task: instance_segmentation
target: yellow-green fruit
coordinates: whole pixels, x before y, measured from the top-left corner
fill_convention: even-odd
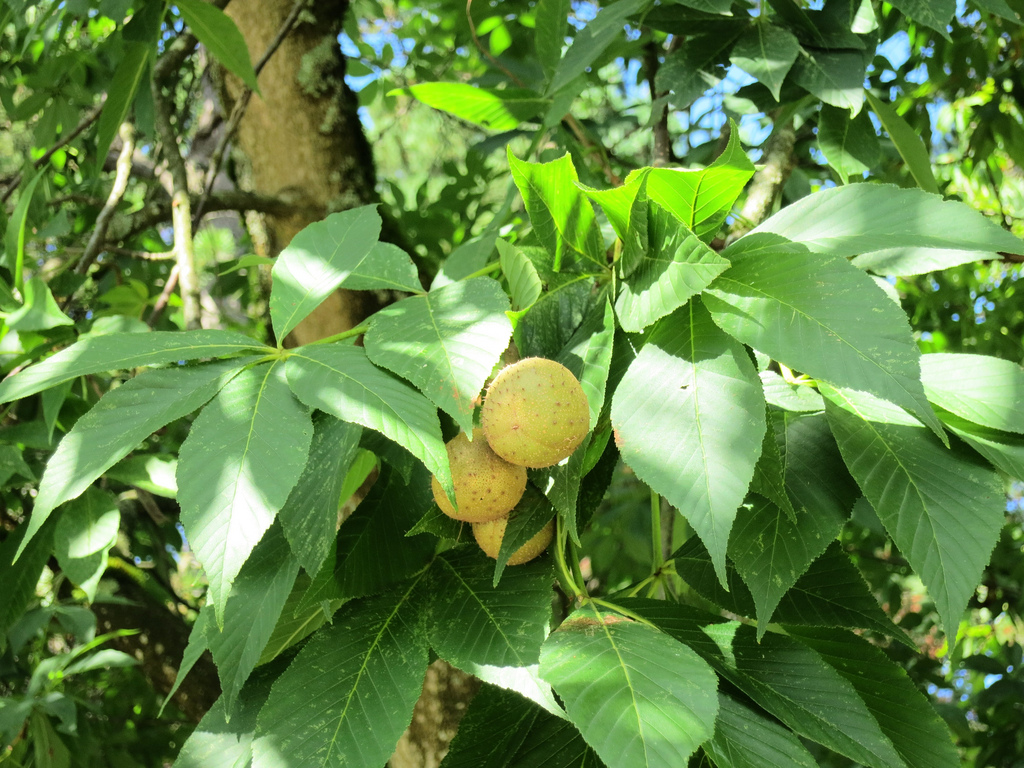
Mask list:
[[[497,558],[508,520],[507,516],[492,521],[481,523],[474,523],[472,527],[474,537],[482,550],[493,559]],[[553,538],[555,527],[553,519],[540,531],[515,552],[507,561],[507,565],[517,565],[532,560],[541,554],[548,546]]]
[[[436,477],[432,477],[431,485],[435,501],[445,514],[455,519],[473,523],[486,521],[505,516],[519,501],[526,487],[527,475],[524,467],[511,464],[494,453],[489,446],[480,429],[474,429],[472,442],[463,431],[446,444],[455,489],[458,510],[453,509]]]
[[[541,358],[526,358],[502,370],[488,388],[481,414],[481,425],[492,450],[502,458],[514,464],[535,468],[551,466],[570,456],[581,443],[589,430],[589,408],[586,396],[579,382],[566,367],[554,361]]]

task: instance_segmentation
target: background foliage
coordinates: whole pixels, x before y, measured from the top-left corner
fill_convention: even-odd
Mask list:
[[[286,217],[303,203],[247,190],[245,158],[218,159],[216,119],[231,114],[224,79],[256,86],[261,57],[214,2],[4,1],[0,2],[1,364],[4,371],[0,463],[5,508],[0,545],[0,736],[10,765],[225,765],[252,754],[253,765],[383,765],[407,725],[428,661],[437,656],[484,680],[445,762],[449,765],[1015,765],[1021,760],[1022,660],[1022,305],[1016,300],[1024,232],[1021,2],[643,2],[343,2],[344,28],[325,43],[347,56],[346,93],[312,49],[293,85],[354,100],[373,152],[379,209],[339,197],[274,260],[234,211]],[[561,532],[551,555],[533,565],[494,569],[431,504],[426,472],[446,477],[443,439],[472,423],[474,401],[512,337],[522,353],[561,359],[581,377],[591,403],[593,436],[565,467],[530,475],[536,492],[509,530],[523,541],[557,512]],[[343,338],[281,351],[279,344],[335,288],[374,293],[394,302]],[[209,649],[221,688],[204,701],[164,700],[181,661],[178,683]],[[376,482],[340,528],[337,509],[371,473]],[[171,213],[185,202],[195,237]]]

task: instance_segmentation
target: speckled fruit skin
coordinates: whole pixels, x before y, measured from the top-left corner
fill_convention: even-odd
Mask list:
[[[508,521],[507,516],[492,521],[472,524],[473,535],[481,549],[492,559],[497,559],[498,554]],[[548,546],[552,541],[555,529],[554,519],[513,554],[506,563],[511,566],[525,563],[539,556]]]
[[[551,466],[570,456],[581,443],[589,430],[589,408],[586,396],[579,382],[566,367],[554,361],[541,358],[526,358],[502,370],[495,378],[488,389],[481,413],[481,425],[492,450],[502,458],[514,464],[535,468]]]
[[[474,429],[472,443],[463,431],[446,444],[456,493],[457,511],[452,507],[435,476],[431,478],[431,486],[434,499],[444,513],[457,520],[474,523],[492,520],[504,516],[518,503],[525,489],[527,476],[525,468],[505,461],[493,452],[480,429]]]

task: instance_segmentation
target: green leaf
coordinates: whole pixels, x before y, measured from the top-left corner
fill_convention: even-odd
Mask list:
[[[37,479],[31,468],[26,464],[21,449],[15,445],[0,445],[0,486],[6,485],[11,478],[18,475],[28,480],[34,481]]]
[[[750,487],[750,491],[763,496],[785,512],[792,522],[796,522],[796,513],[785,488],[785,468],[777,441],[772,420],[769,417],[762,445],[761,454],[758,460]]]
[[[437,478],[450,497],[454,496],[450,470],[436,410],[426,398],[407,384],[370,363],[363,348],[338,344],[305,347],[295,350],[287,360],[286,367],[288,382],[300,400],[312,408],[318,408],[339,418],[377,431],[405,448],[422,461]]]
[[[173,499],[177,497],[176,469],[178,460],[170,454],[141,454],[128,457],[120,461],[104,473],[107,478],[139,488],[155,495]]]
[[[41,277],[35,275],[24,285],[24,305],[9,315],[5,321],[9,330],[22,332],[44,330],[61,326],[74,325],[73,321],[63,313],[54,299],[50,290]]]
[[[581,183],[576,184],[592,201],[599,204],[617,236],[624,244],[624,250],[635,247],[642,251],[646,251],[646,180],[652,169],[643,168],[632,171],[622,185],[610,189],[600,190],[589,187]],[[622,262],[626,257],[625,252],[617,264],[627,276],[632,270],[624,268]]]
[[[4,231],[4,257],[3,262],[13,274],[15,287],[20,290],[24,287],[23,274],[24,254],[27,220],[34,193],[38,184],[43,177],[47,169],[44,167],[29,180],[19,196],[18,202],[13,211]]]
[[[568,50],[557,66],[546,92],[547,96],[553,94],[576,79],[622,34],[627,17],[644,12],[651,4],[651,0],[619,0],[602,8],[586,26],[576,34]]]
[[[693,301],[657,326],[616,389],[611,410],[616,443],[626,464],[647,484],[684,514],[711,553],[721,581],[725,581],[725,551],[734,519],[753,476],[765,429],[765,405],[759,380],[745,349],[715,327],[702,304]]]
[[[486,684],[474,697],[441,768],[597,768],[602,768],[603,764],[584,740],[577,729],[565,720],[539,709],[521,696]]]
[[[298,233],[277,258],[272,272],[273,280],[270,303],[270,309],[276,337],[281,341],[328,296],[336,289],[344,285],[350,276],[361,268],[366,270],[380,233],[381,221],[375,206],[369,205],[332,214],[322,221],[311,224]]]
[[[648,207],[648,252],[639,262],[635,270],[623,283],[614,307],[622,329],[628,332],[638,332],[685,304],[690,298],[704,289],[719,275],[730,266],[730,262],[708,247],[673,214],[652,200]]]
[[[372,246],[368,255],[343,281],[343,287],[353,290],[386,290],[419,293],[423,290],[416,265],[405,251],[390,243],[378,242]]]
[[[176,5],[186,23],[198,39],[222,65],[238,77],[254,92],[259,93],[259,87],[247,45],[240,31],[232,19],[216,7],[202,0],[175,0]]]
[[[515,667],[498,667],[475,664],[470,664],[468,669],[475,677],[486,683],[514,692],[536,704],[568,725],[568,719],[564,711],[556,700],[550,685],[540,679],[538,664],[523,668]]]
[[[164,710],[190,671],[209,648],[206,631],[213,612],[212,605],[206,605],[199,613],[190,631],[187,643],[172,686],[161,705],[158,716],[162,716]]]
[[[55,553],[62,570],[70,580],[85,592],[90,602],[94,600],[99,580],[106,568],[108,550],[116,543],[120,519],[120,514],[116,500],[110,493],[90,486],[81,496],[64,506],[57,520],[54,532],[54,543]]]
[[[716,234],[739,195],[754,173],[754,167],[741,146],[739,128],[734,122],[730,122],[729,140],[725,149],[710,166],[701,170],[679,170],[660,168],[651,169],[647,175],[647,196],[667,209],[703,240]]]
[[[392,584],[415,574],[427,564],[434,552],[436,543],[427,537],[405,537],[406,533],[433,504],[428,475],[421,467],[407,486],[400,475],[387,467],[382,467],[380,474],[367,496],[341,527],[338,534],[337,560],[333,578],[339,597],[353,598],[380,592]]]
[[[946,426],[998,469],[1015,479],[1024,479],[1024,437],[987,428],[969,422],[945,411],[940,411],[940,417]]]
[[[552,270],[556,273],[582,260],[591,264],[584,265],[590,269],[606,269],[605,248],[592,206],[584,193],[577,187],[578,177],[569,153],[549,163],[531,163],[517,159],[509,149],[508,156],[513,179],[521,194],[535,233],[541,242],[554,258]]]
[[[800,53],[800,46],[796,37],[784,28],[768,23],[755,23],[736,43],[731,53],[731,62],[756,79],[769,89],[776,101],[780,101],[780,95],[783,82]]]
[[[910,276],[945,270],[952,267],[991,258],[991,254],[984,251],[978,251],[909,246],[874,251],[857,256],[851,260],[855,266],[881,275],[900,276]]]
[[[827,104],[850,110],[856,115],[862,109],[864,98],[865,58],[860,51],[828,51],[803,49],[792,67],[791,77],[794,82]]]
[[[936,31],[945,38],[950,39],[947,27],[952,19],[956,10],[956,0],[894,0],[893,6],[910,19]]]
[[[26,607],[35,594],[35,588],[44,567],[53,551],[53,525],[47,527],[29,542],[25,539],[26,525],[20,525],[0,543],[0,582],[3,586],[4,599],[0,601],[0,651],[6,647],[8,630],[21,618]]]
[[[866,275],[838,256],[779,247],[773,254],[762,251],[733,259],[732,266],[704,293],[704,300],[716,323],[730,335],[796,370],[839,386],[867,391],[907,409],[941,436],[942,429],[926,398],[920,380],[920,355],[905,314]]]
[[[930,154],[921,136],[911,128],[892,106],[883,102],[869,90],[864,91],[871,110],[876,114],[919,187],[926,192],[939,194],[939,188],[932,171]]]
[[[728,569],[728,593],[722,588],[715,574],[708,553],[697,537],[687,541],[673,556],[678,574],[701,595],[716,605],[733,613],[758,619],[759,633],[763,634],[761,627],[771,622],[796,625],[845,627],[852,629],[868,629],[891,637],[916,650],[912,640],[890,620],[880,608],[863,577],[837,542],[833,540],[825,551],[781,598],[772,614],[758,613],[753,597],[730,562]]]
[[[327,414],[321,414],[313,420],[314,431],[305,468],[277,517],[281,523],[288,543],[302,567],[311,575],[316,575],[335,540],[339,507],[345,501],[341,497],[342,488],[348,471],[357,454],[362,429],[357,425],[341,421]]]
[[[606,300],[601,304],[596,304],[572,337],[555,359],[567,367],[579,381],[587,397],[590,411],[589,429],[594,429],[604,406],[605,392],[611,360],[615,330],[614,317],[610,303]]]
[[[226,708],[231,709],[237,696],[257,663],[273,631],[294,583],[299,570],[299,562],[291,553],[280,526],[272,525],[254,549],[232,585],[223,612],[223,627],[219,629],[214,621],[206,621],[206,638],[217,667],[222,689],[222,699]]]
[[[792,384],[786,381],[783,377],[771,370],[766,370],[759,373],[764,390],[766,401],[771,405],[781,409],[796,412],[814,412],[824,410],[824,402],[817,390],[812,386]]]
[[[281,612],[280,616],[257,664],[261,665],[266,664],[283,654],[288,649],[304,640],[328,621],[344,601],[338,599],[307,606],[303,606],[303,600],[312,580],[304,573],[300,571],[292,590]],[[327,563],[331,562],[330,555]]]
[[[250,360],[245,358],[193,367],[175,368],[146,372],[110,391],[90,410],[79,419],[61,442],[51,457],[43,476],[28,527],[27,542],[57,506],[76,497],[154,432],[167,424],[196,410],[216,394]]]
[[[522,355],[555,358],[565,347],[595,302],[593,278],[587,275],[557,275],[548,285],[548,289],[520,319],[516,326],[514,338]]]
[[[835,537],[849,516],[859,491],[845,467],[823,416],[778,412],[773,415],[773,426],[784,467],[787,495],[792,499],[796,514],[795,521],[768,502],[756,499],[753,505],[739,514],[730,541],[729,552],[756,602],[760,637],[780,600]]]
[[[793,250],[793,243],[815,253],[851,257],[899,248],[938,249],[958,249],[976,252],[1024,254],[1024,242],[987,219],[980,213],[957,201],[947,201],[918,189],[900,189],[891,185],[860,183],[827,190],[810,195],[785,208],[727,248],[724,255],[731,256],[761,251]]]
[[[1024,434],[1024,368],[1010,361],[984,355],[962,354],[929,354],[922,356],[922,381],[929,400],[945,409],[969,421],[990,428]]]
[[[413,85],[391,91],[389,96],[399,93],[407,93],[426,105],[448,113],[486,129],[497,132],[510,131],[525,121],[535,120],[550,104],[550,100],[531,90],[521,88],[491,89],[481,88],[467,83],[449,82],[435,82]]]
[[[154,6],[145,6],[133,17],[125,31],[134,24],[144,24],[151,27],[147,32],[152,32],[149,41],[125,40],[122,57],[107,88],[108,99],[104,104],[98,121],[96,155],[98,171],[102,169],[112,143],[121,125],[125,121],[140,86],[148,73],[155,50],[162,12],[157,16],[146,10],[159,8]]]
[[[636,611],[694,650],[720,674],[760,706],[798,734],[821,744],[864,765],[879,768],[903,768],[903,763],[852,685],[810,648],[791,638],[770,632],[758,643],[755,628],[734,622],[723,623],[722,618],[690,608],[661,601],[631,599],[619,601],[623,606]]]
[[[1020,24],[1021,20],[1021,16],[1014,11],[1005,0],[974,0],[974,4],[979,8],[992,14],[1007,19],[1015,24]]]
[[[454,541],[459,541],[469,534],[468,524],[453,519],[442,512],[436,504],[428,510],[406,534],[406,536],[411,536],[428,533],[442,539],[448,539]]]
[[[521,499],[510,513],[494,567],[492,585],[497,587],[510,557],[538,533],[554,518],[555,510],[550,500],[533,485],[528,484]],[[572,536],[576,526],[576,509],[574,508],[571,515],[564,513]],[[575,491],[578,497],[579,487],[578,481]],[[578,531],[573,537],[575,542],[578,538]]]
[[[649,626],[613,615],[601,615],[596,610],[572,614],[545,642],[541,652],[541,676],[552,685],[566,706],[567,714],[599,756],[610,765],[678,768],[712,734],[718,709],[717,680],[711,669],[689,648]]]
[[[957,768],[961,763],[948,729],[927,697],[922,694],[903,668],[890,660],[883,651],[862,638],[849,633],[831,629],[793,628],[789,633],[814,650],[853,685],[908,768]]]
[[[484,268],[494,250],[497,237],[497,230],[486,230],[482,235],[468,240],[462,243],[451,252],[442,264],[441,268],[430,285],[432,291],[457,281],[463,279]]]
[[[252,753],[252,743],[258,715],[266,702],[271,690],[271,685],[278,670],[269,668],[258,672],[248,682],[230,708],[225,705],[224,696],[218,699],[189,736],[182,748],[174,764],[175,768],[238,768],[249,765]]]
[[[867,421],[856,404],[845,403],[853,412],[828,403],[826,413],[845,461],[892,538],[926,586],[947,632],[955,636],[963,611],[996,542],[1003,523],[1003,495],[996,474],[967,455],[945,449],[926,432],[918,427]]]
[[[253,746],[253,768],[283,768],[291,765],[314,766],[380,766],[390,757],[401,734],[409,724],[415,702],[420,694],[428,661],[426,642],[418,627],[420,607],[414,593],[418,580],[389,593],[351,603],[334,618],[333,624],[318,631],[274,685],[258,719],[257,736]]]
[[[560,61],[568,27],[568,18],[571,12],[571,0],[538,0],[535,13],[536,21],[534,36],[534,44],[537,57],[543,68],[546,81],[550,82]]]
[[[686,37],[681,48],[667,55],[664,62],[658,70],[655,79],[655,91],[660,92],[669,92],[668,101],[676,110],[689,108],[697,98],[710,89],[717,87],[726,75],[730,51],[743,28],[738,25],[732,25],[724,30],[716,30],[712,33]]]
[[[526,310],[539,298],[543,289],[542,283],[536,269],[532,263],[521,250],[499,238],[496,242],[499,253],[502,272],[508,282],[512,303],[512,309],[517,312]]]
[[[231,380],[201,412],[181,446],[177,474],[181,520],[189,541],[209,579],[210,598],[222,624],[230,587],[247,558],[273,521],[305,467],[313,430],[308,411],[296,400],[285,381],[284,366],[277,361],[247,369]]]
[[[874,167],[881,157],[881,147],[868,115],[863,111],[852,117],[846,110],[826,105],[822,106],[818,121],[818,145],[829,164],[836,172],[845,185],[850,176],[858,176]]]
[[[219,277],[230,274],[249,267],[270,266],[272,267],[275,262],[274,258],[250,254],[233,261],[225,262],[231,266],[226,266],[216,273]]]
[[[207,357],[217,357],[266,348],[255,340],[234,332],[218,330],[195,330],[197,331],[113,334],[83,338],[75,344],[40,362],[0,382],[0,402],[7,402],[26,397],[78,376],[114,370],[177,362]]]
[[[740,704],[730,697],[719,692],[719,709],[714,736],[702,746],[718,768],[817,768],[818,764],[795,735],[775,722]]]
[[[390,370],[411,382],[436,405],[452,416],[464,432],[471,433],[473,428],[474,401],[478,398],[484,383],[508,345],[513,330],[506,314],[510,303],[499,283],[489,277],[479,277],[450,284],[421,296],[407,298],[385,307],[373,316],[364,339],[366,354],[372,363]]]
[[[536,561],[517,566],[506,572],[500,587],[492,586],[493,564],[474,544],[445,552],[433,561],[425,583],[432,598],[427,627],[430,645],[440,657],[462,669],[472,663],[504,667],[525,667],[537,663],[550,619],[553,575],[550,562]]]

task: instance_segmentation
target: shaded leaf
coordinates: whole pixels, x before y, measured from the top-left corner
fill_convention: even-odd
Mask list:
[[[822,106],[818,121],[818,145],[829,164],[845,183],[850,176],[858,176],[874,167],[881,157],[881,147],[868,114],[861,112],[852,117],[846,110],[826,105]]]
[[[856,115],[862,108],[865,94],[864,83],[866,65],[864,56],[858,51],[828,51],[813,49],[809,51],[805,48],[797,58],[792,68],[791,77],[793,81],[827,104],[850,110]]]
[[[813,649],[853,685],[908,768],[954,768],[961,764],[949,731],[928,699],[908,676],[903,668],[890,660],[883,651],[862,638],[834,629],[797,628],[789,633]]]
[[[90,601],[94,600],[99,580],[106,568],[108,550],[116,543],[120,520],[120,514],[116,500],[110,493],[90,486],[80,497],[65,505],[57,519],[54,531],[54,551],[62,570],[70,580],[84,591]]]
[[[1003,522],[1003,493],[995,473],[965,455],[945,449],[925,431],[917,427],[866,421],[856,404],[846,402],[847,410],[828,402],[826,412],[844,460],[889,533],[925,585],[936,606],[947,633],[955,634],[963,611],[996,542]]]
[[[930,153],[921,136],[908,125],[892,106],[883,102],[869,90],[864,90],[865,96],[871,109],[879,119],[919,187],[926,192],[939,194],[939,188],[932,171]]]
[[[186,23],[198,39],[224,67],[237,76],[252,90],[258,93],[259,87],[246,43],[240,31],[233,20],[217,7],[202,0],[175,0],[176,5]]]
[[[730,697],[719,692],[719,709],[714,736],[702,746],[719,768],[817,768],[818,764],[795,735],[775,722],[740,704]]]
[[[929,400],[945,409],[973,423],[994,429],[1024,434],[1024,368],[1012,362],[985,355],[961,354],[929,354],[921,357],[922,381]]]
[[[301,650],[284,674],[276,681],[258,719],[257,736],[253,745],[253,768],[281,768],[285,765],[322,766],[381,766],[393,753],[395,745],[410,721],[414,705],[420,693],[428,660],[426,642],[418,627],[420,607],[413,596],[418,581],[412,581],[390,593],[350,603]]]
[[[493,565],[475,545],[469,545],[445,553],[433,561],[425,583],[432,597],[427,627],[431,647],[440,657],[461,668],[473,663],[502,667],[525,667],[537,663],[550,619],[553,576],[550,562],[535,561],[517,566],[506,572],[499,587],[492,586]]]
[[[281,527],[273,524],[253,550],[231,587],[223,613],[223,627],[219,629],[214,621],[206,621],[206,639],[217,667],[222,689],[222,699],[226,708],[231,709],[237,696],[257,663],[273,632],[299,571],[299,562],[291,553]]]
[[[357,425],[341,421],[327,414],[321,414],[313,420],[314,431],[306,464],[295,486],[277,516],[292,551],[307,573],[315,576],[335,540],[339,507],[344,501],[341,494],[347,473],[357,454],[362,429]]]
[[[606,384],[611,361],[615,329],[614,317],[610,303],[606,298],[603,304],[595,304],[573,336],[555,359],[568,368],[579,381],[587,397],[590,413],[589,429],[594,429],[604,406]]]
[[[776,101],[779,101],[782,84],[800,52],[799,42],[794,35],[782,27],[767,23],[756,23],[738,39],[731,53],[731,62],[755,78],[769,89]]]
[[[541,281],[534,266],[521,250],[499,238],[496,243],[500,256],[501,269],[507,281],[514,311],[522,311],[528,309],[539,297],[543,289]]]

